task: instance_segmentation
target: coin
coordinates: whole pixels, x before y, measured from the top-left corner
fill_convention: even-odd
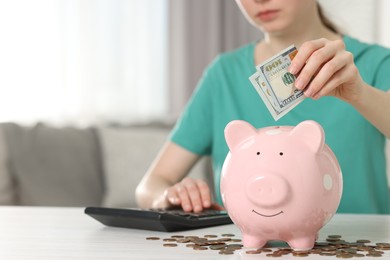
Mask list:
[[[205,246],[198,246],[196,245],[192,248],[195,250],[206,250],[209,249]]]
[[[192,239],[196,239],[200,237],[196,236],[185,236],[185,238]]]
[[[305,257],[309,256],[309,252],[307,251],[296,251],[292,252],[292,255],[298,257]]]
[[[377,246],[381,246],[390,247],[390,243],[376,243]]]
[[[328,246],[329,244],[330,243],[324,242],[315,242],[315,246]]]
[[[204,235],[205,238],[215,238],[219,236],[216,235]]]
[[[326,240],[326,241],[331,242],[335,242],[340,240],[340,238],[329,238],[329,236]]]
[[[365,239],[360,239],[355,242],[359,243],[369,243],[372,241]]]
[[[185,238],[180,238],[176,240],[178,243],[186,243],[191,242],[191,239]]]
[[[336,257],[339,258],[351,258],[354,256],[351,254],[337,254]]]
[[[249,250],[245,252],[247,253],[245,254],[259,254],[262,252],[258,250]]]
[[[223,237],[233,237],[236,235],[232,234],[222,234]]]
[[[222,241],[231,241],[231,238],[227,237],[222,237],[224,238],[220,238],[217,240]]]
[[[175,243],[166,243],[162,245],[165,247],[175,247],[178,245]]]
[[[234,254],[234,251],[228,250],[221,250],[220,249],[219,254],[225,255],[229,255]]]
[[[226,245],[211,245],[208,247],[212,250],[221,250],[226,248]]]
[[[172,235],[171,238],[184,238],[184,236],[182,235]]]
[[[334,256],[337,254],[333,251],[323,251],[319,253],[319,255],[324,256]]]
[[[315,242],[314,247],[309,250],[298,251],[287,247],[275,248],[268,248],[249,249],[243,252],[247,254],[257,254],[266,253],[266,257],[281,257],[285,255],[291,255],[295,257],[306,257],[312,254],[318,254],[322,256],[335,256],[338,258],[369,257],[381,257],[386,255],[385,250],[390,250],[390,243],[377,242],[375,245],[367,244],[372,242],[367,239],[359,239],[354,242],[349,242],[342,240],[340,235],[329,235],[326,242]],[[235,242],[241,242],[241,239],[236,238],[232,239],[230,234],[222,234],[223,237],[219,238],[215,235],[209,234],[202,237],[196,236],[190,236],[174,235],[169,238],[161,238],[154,236],[146,237],[147,240],[161,240],[165,242],[175,242],[173,243],[164,243],[163,247],[176,247],[183,243],[189,248],[193,248],[193,250],[219,250],[218,254],[225,255],[231,255],[237,250],[241,250],[244,246],[240,243],[232,243]]]
[[[164,238],[163,241],[166,242],[174,242],[177,240],[173,238]]]
[[[146,240],[160,240],[160,238],[158,237],[146,237]]]

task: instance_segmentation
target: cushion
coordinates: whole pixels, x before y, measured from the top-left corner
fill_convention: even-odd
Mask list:
[[[167,139],[171,128],[167,126],[157,126],[150,126],[114,127],[102,127],[98,129],[101,146],[102,155],[104,162],[104,173],[106,186],[106,190],[102,204],[107,207],[137,207],[135,196],[135,190],[144,175],[152,162]],[[208,181],[209,176],[206,170],[206,158],[197,163],[189,175],[194,178],[201,178]]]
[[[2,127],[0,125],[0,205],[12,205],[16,203],[15,198],[13,182],[8,170],[8,150],[6,145],[5,138]]]
[[[100,205],[103,193],[102,174],[99,146],[95,130],[91,128],[80,129],[71,127],[64,127],[58,128],[40,124],[30,127],[25,127],[11,123],[4,125],[4,130],[9,150],[9,171],[15,181],[15,187],[17,195],[16,202],[21,205],[52,206],[77,206]]]

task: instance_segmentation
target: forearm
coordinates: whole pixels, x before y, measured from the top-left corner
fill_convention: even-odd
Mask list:
[[[388,138],[390,138],[390,92],[385,92],[368,85],[365,85],[359,98],[349,103],[358,111],[380,131]]]
[[[147,176],[139,183],[136,189],[136,198],[138,206],[142,208],[165,208],[169,206],[169,204],[164,195],[166,189],[170,187],[172,184],[166,180],[160,177],[155,177],[151,178]]]
[[[136,190],[136,197],[138,205],[143,208],[166,208],[171,206],[166,197],[165,193],[167,189],[183,179],[191,168],[199,158],[199,156],[192,153],[171,142],[168,141],[164,146],[138,186]]]

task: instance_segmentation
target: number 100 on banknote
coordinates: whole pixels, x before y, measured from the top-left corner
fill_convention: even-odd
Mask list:
[[[297,50],[295,46],[291,46],[262,63],[256,66],[257,71],[249,78],[251,82],[275,120],[276,121],[285,115],[301,102],[304,98],[303,91],[295,88],[294,84],[296,77],[292,74],[288,72],[288,68],[296,54]]]

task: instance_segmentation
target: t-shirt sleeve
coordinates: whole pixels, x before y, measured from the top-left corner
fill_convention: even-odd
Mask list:
[[[380,62],[378,65],[378,66],[375,77],[375,81],[374,85],[378,88],[385,91],[389,91],[390,89],[390,51],[389,54],[385,56],[384,57]]]
[[[196,88],[170,135],[170,140],[182,147],[194,153],[201,155],[210,155],[211,151],[213,127],[212,121],[213,117],[213,88],[216,87],[215,82],[216,72],[218,65],[217,58],[205,71]]]

